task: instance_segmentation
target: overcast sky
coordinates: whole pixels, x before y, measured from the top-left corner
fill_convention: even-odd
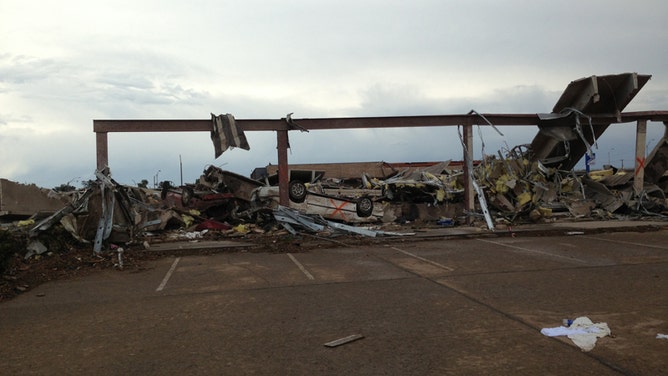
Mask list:
[[[211,113],[232,113],[237,119],[299,117],[326,117],[461,114],[473,109],[482,113],[548,113],[569,82],[586,76],[636,72],[653,76],[626,111],[668,110],[668,2],[662,0],[539,1],[357,0],[122,1],[0,0],[0,177],[50,188],[68,182],[79,186],[82,180],[93,179],[96,164],[93,119],[209,119]],[[253,168],[277,162],[275,132],[248,132],[251,151],[235,149],[216,159],[208,132],[191,133],[109,133],[109,159],[113,177],[124,185],[156,178],[180,183],[179,155],[183,162],[183,182],[193,182],[210,163],[248,176]],[[456,127],[436,128],[290,132],[290,163],[373,161],[432,161],[462,158]],[[615,126],[599,140],[598,162],[632,166],[635,124]],[[536,128],[502,127],[505,138],[483,127],[486,154],[504,146],[531,142]],[[663,124],[649,123],[648,143],[655,143],[663,134]]]

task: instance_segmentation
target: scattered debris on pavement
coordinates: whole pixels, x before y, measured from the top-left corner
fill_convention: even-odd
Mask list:
[[[387,235],[392,236],[399,236],[414,235],[414,233],[407,233],[391,232],[356,226],[352,226],[337,222],[330,221],[316,215],[306,215],[297,210],[280,206],[274,210],[274,216],[278,222],[280,224],[293,235],[299,234],[295,227],[320,234],[324,233],[343,232],[365,236],[372,237]]]

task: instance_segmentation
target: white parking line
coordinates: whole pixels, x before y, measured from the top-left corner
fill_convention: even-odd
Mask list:
[[[395,247],[390,248],[422,261],[433,265],[448,271],[454,271],[454,269],[452,268],[438,263],[427,259],[409,252]]]
[[[602,238],[591,236],[581,236],[584,238],[599,240],[616,243],[620,243],[624,244],[633,245],[651,248],[661,249],[663,250],[668,249],[668,247],[648,244],[639,243],[624,241],[619,240],[615,239],[610,239]]]
[[[306,269],[291,253],[287,253],[287,255],[297,266],[306,276],[308,278],[311,280],[313,280],[315,279],[313,275],[306,270]]]
[[[494,241],[482,239],[476,239],[476,240],[501,246],[509,248],[512,248],[524,251],[530,253],[535,253],[544,255],[550,257],[558,258],[577,263],[586,264],[590,264],[587,261],[571,257],[564,256],[547,252],[540,251],[521,247]]]
[[[172,264],[171,268],[169,270],[166,274],[161,283],[156,290],[156,292],[162,291],[166,285],[172,274],[176,268],[177,265],[180,260],[180,257],[177,257]]]

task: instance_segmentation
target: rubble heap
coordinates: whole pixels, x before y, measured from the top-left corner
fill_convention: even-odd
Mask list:
[[[39,235],[55,226],[63,227],[77,242],[91,245],[95,254],[109,249],[109,244],[143,244],[148,233],[177,231],[189,232],[208,230],[231,234],[248,233],[252,227],[257,234],[290,227],[282,218],[286,218],[286,211],[278,203],[278,188],[211,166],[206,168],[196,184],[176,187],[164,182],[161,190],[124,186],[113,180],[108,171],[98,171],[96,184],[69,197],[70,201],[66,206],[43,219],[36,215],[20,225],[27,238],[25,257],[42,254],[49,249]],[[557,219],[609,219],[624,215],[664,215],[666,211],[665,192],[656,184],[648,183],[641,195],[634,194],[631,173],[613,168],[586,174],[549,168],[532,159],[526,147],[518,147],[504,155],[488,156],[475,167],[473,176],[481,187],[495,223],[517,224],[553,221]],[[449,218],[452,225],[465,224],[466,215],[473,215],[473,225],[477,220],[476,213],[463,213],[461,203],[463,190],[462,171],[444,162],[428,168],[402,172],[383,180],[362,175],[358,186],[335,187],[332,181],[301,184],[302,191],[291,194],[290,209],[311,217],[313,223],[355,224],[362,220],[380,227],[383,223],[417,221],[426,225]],[[450,217],[426,218],[414,210],[417,206],[443,213],[455,213]],[[341,214],[345,205],[371,205],[366,216],[359,207],[347,217]],[[331,201],[331,207],[317,206],[324,201]]]

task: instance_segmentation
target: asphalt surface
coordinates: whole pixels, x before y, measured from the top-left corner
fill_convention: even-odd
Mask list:
[[[471,236],[476,230],[447,238],[411,239],[364,246],[338,247],[286,254],[235,251],[206,255],[176,255],[149,262],[145,271],[135,272],[109,270],[78,279],[44,284],[15,299],[0,304],[0,370],[1,374],[192,375],[306,375],[356,374],[361,375],[656,375],[668,373],[668,340],[656,336],[668,333],[668,231],[654,226],[634,226],[622,231],[601,231],[601,225],[561,228],[551,236],[532,236],[524,229],[509,230],[504,236]],[[607,323],[613,335],[599,338],[594,349],[585,353],[566,337],[545,337],[539,330],[560,326],[563,320],[582,316],[588,317],[595,323]],[[325,343],[357,334],[364,338],[330,348]]]

